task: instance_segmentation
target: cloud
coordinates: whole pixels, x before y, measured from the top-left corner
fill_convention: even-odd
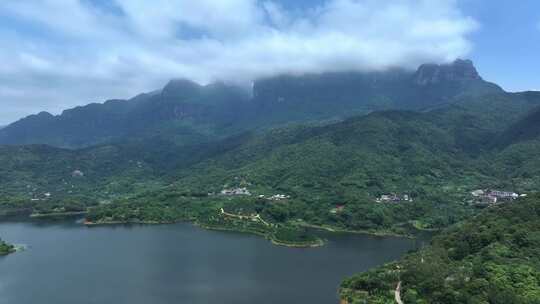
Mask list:
[[[63,108],[109,98],[123,98],[160,87],[170,78],[186,77],[202,83],[218,80],[246,83],[258,78],[283,73],[298,73],[347,70],[377,70],[393,67],[413,68],[424,62],[446,62],[468,54],[472,47],[466,36],[477,28],[477,23],[459,10],[456,1],[401,0],[389,1],[363,0],[321,0],[308,7],[298,8],[287,7],[287,1],[257,0],[180,0],[176,1],[160,0],[149,1],[139,0],[28,0],[28,1],[0,1],[0,38],[7,47],[0,48],[0,61],[10,64],[0,65],[0,103],[4,109],[10,107],[12,114],[0,114],[0,124],[16,119],[20,116],[43,110],[57,112]]]

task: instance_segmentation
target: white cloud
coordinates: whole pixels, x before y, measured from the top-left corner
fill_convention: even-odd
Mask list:
[[[476,22],[462,14],[453,0],[402,0],[388,1],[366,0],[326,0],[308,9],[287,10],[282,4],[271,0],[262,1],[252,0],[185,0],[171,1],[115,0],[116,10],[112,11],[92,4],[94,0],[28,0],[28,1],[0,1],[0,15],[5,23],[0,38],[7,47],[0,48],[0,61],[10,64],[0,66],[0,80],[4,89],[0,91],[0,104],[20,116],[43,110],[57,111],[61,108],[108,98],[128,97],[137,93],[158,88],[170,78],[185,77],[204,83],[219,79],[241,83],[276,74],[348,70],[374,70],[397,66],[413,68],[424,62],[446,62],[467,54],[471,47],[466,35],[477,28]],[[0,124],[16,119],[15,114],[0,114]],[[12,92],[26,92],[22,96]]]

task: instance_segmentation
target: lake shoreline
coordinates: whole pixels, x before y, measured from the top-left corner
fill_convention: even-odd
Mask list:
[[[271,231],[265,232],[261,232],[249,229],[231,228],[223,226],[217,226],[205,224],[193,219],[194,220],[160,221],[97,221],[95,222],[84,219],[83,225],[90,228],[92,227],[122,225],[168,225],[180,223],[190,223],[196,226],[207,230],[226,231],[242,233],[248,233],[262,237],[270,241],[273,245],[294,248],[317,248],[325,245],[327,241],[317,236],[317,239],[312,242],[302,242],[286,241],[275,238]],[[351,230],[329,226],[304,223],[294,223],[293,226],[318,230],[334,233],[356,234],[380,237],[391,237],[412,239],[417,238],[412,235],[402,234],[386,231],[373,231]],[[29,218],[37,220],[50,218],[61,217],[78,216],[87,214],[87,210],[82,212],[72,212],[45,214],[40,214],[34,213],[29,215]]]
[[[203,229],[221,231],[226,231],[252,234],[263,237],[271,241],[274,245],[295,248],[314,248],[323,246],[327,243],[322,239],[318,238],[318,240],[313,243],[305,244],[307,243],[301,243],[289,242],[275,239],[267,234],[247,229],[242,229],[222,227],[213,226],[204,224],[194,221],[192,224]],[[299,224],[300,227],[322,230],[333,233],[340,233],[357,234],[381,237],[392,237],[412,239],[417,237],[410,235],[387,232],[362,231],[341,229],[333,227],[309,224]],[[103,221],[97,222],[85,221],[84,225],[89,227],[133,224],[138,225],[167,225],[179,223],[187,223],[190,221],[161,222],[157,221],[131,221],[133,222],[125,221]]]
[[[325,246],[328,241],[316,235],[316,240],[305,242],[299,242],[282,240],[275,237],[273,231],[262,232],[250,229],[234,228],[206,224],[194,219],[188,219],[173,221],[121,221],[103,220],[92,222],[83,217],[82,224],[89,228],[103,226],[126,225],[167,225],[181,223],[190,223],[196,226],[207,230],[226,231],[242,233],[248,233],[262,237],[269,241],[274,245],[283,247],[296,248],[315,248]],[[317,225],[303,222],[301,223],[290,223],[292,227],[305,228],[312,229],[334,233],[357,234],[380,237],[391,237],[412,239],[417,238],[413,235],[403,234],[387,231],[350,230],[341,228],[323,225]],[[28,218],[38,220],[52,218],[57,218],[87,215],[89,211],[81,211],[79,212],[47,213],[35,213],[27,214]]]
[[[87,211],[76,211],[74,212],[69,212],[49,213],[32,213],[28,216],[31,218],[37,218],[35,219],[44,218],[65,217],[69,217],[73,216],[84,215],[88,213]]]
[[[342,233],[357,234],[373,236],[382,237],[393,237],[413,239],[416,238],[414,235],[405,234],[401,234],[393,232],[387,231],[378,231],[356,230],[350,230],[334,227],[321,225],[317,225],[305,223],[299,225],[306,228],[322,230],[333,233]]]
[[[105,221],[96,222],[86,221],[82,224],[88,227],[106,226],[123,225],[128,225],[132,224],[139,225],[167,225],[181,223],[190,223],[197,227],[208,230],[224,231],[253,234],[264,238],[268,240],[273,244],[277,246],[281,246],[293,248],[314,248],[324,246],[327,242],[319,237],[313,242],[306,243],[290,242],[279,240],[272,236],[270,232],[266,233],[258,232],[253,230],[245,229],[232,228],[213,226],[205,224],[195,221],[191,222],[187,221],[165,222],[151,221],[140,221],[132,222],[112,221],[104,222]]]

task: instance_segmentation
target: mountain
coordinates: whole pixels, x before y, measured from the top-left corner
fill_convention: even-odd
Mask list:
[[[238,147],[198,164],[182,183],[193,187],[213,185],[220,186],[237,176],[249,177],[251,182],[260,186],[283,189],[302,197],[321,196],[335,196],[332,200],[343,202],[352,190],[373,195],[383,192],[417,192],[431,192],[423,188],[435,187],[439,182],[445,184],[453,180],[457,183],[462,183],[465,177],[473,177],[483,173],[484,182],[491,183],[496,175],[492,165],[486,167],[483,161],[508,151],[514,146],[501,150],[495,149],[494,143],[513,126],[540,104],[540,95],[534,98],[521,94],[506,93],[468,98],[447,106],[424,112],[397,110],[380,111],[324,125],[306,125],[275,129],[262,134],[250,134]],[[199,176],[212,175],[211,179],[200,183]],[[501,174],[500,182],[505,182]]]
[[[242,113],[238,111],[248,103],[248,95],[242,89],[220,83],[202,86],[187,80],[172,80],[160,91],[139,95],[129,100],[110,100],[102,104],[93,104],[64,111],[61,115],[55,116],[45,112],[22,119],[0,130],[0,144],[45,144],[61,147],[75,148],[134,138],[159,136],[185,144],[203,142],[224,132],[231,124],[242,120]]]
[[[340,295],[343,303],[394,303],[395,290],[399,291],[400,297],[404,303],[537,303],[540,298],[540,209],[540,195],[534,195],[514,202],[488,208],[479,215],[444,231],[435,237],[429,246],[417,252],[408,255],[398,261],[347,279],[341,284]]]
[[[426,227],[440,228],[467,217],[476,208],[458,203],[466,200],[469,191],[478,188],[491,187],[523,192],[533,191],[540,183],[536,168],[540,168],[537,146],[521,142],[499,149],[494,143],[506,132],[526,117],[540,105],[540,96],[517,93],[500,94],[463,97],[450,104],[428,111],[391,110],[379,111],[331,123],[298,125],[272,129],[264,132],[248,132],[218,140],[179,145],[165,138],[156,137],[127,140],[75,150],[68,150],[39,145],[23,146],[4,146],[0,148],[0,179],[3,201],[27,200],[50,192],[55,198],[74,198],[80,201],[94,202],[100,200],[117,202],[96,208],[120,221],[128,219],[134,209],[148,221],[159,221],[166,209],[177,204],[175,197],[182,197],[182,208],[176,216],[181,216],[197,206],[206,206],[206,212],[222,204],[220,198],[212,195],[226,188],[247,187],[256,195],[242,203],[257,207],[257,196],[283,194],[292,197],[287,204],[264,204],[259,209],[271,222],[288,223],[299,218],[309,223],[330,225],[341,229],[406,232],[410,221],[417,221]],[[392,205],[378,204],[374,201],[378,196],[389,193],[407,194],[415,198],[414,203]],[[334,205],[347,206],[339,217],[328,212]],[[31,205],[45,208],[50,206],[39,202]],[[207,219],[208,213],[203,213],[197,219]],[[179,220],[171,214],[167,220]],[[15,202],[11,205],[27,205]]]
[[[432,85],[452,81],[467,81],[482,80],[478,72],[470,60],[462,60],[458,59],[453,64],[449,65],[422,64],[414,75],[414,82],[419,85]]]
[[[420,66],[416,72],[398,69],[394,69],[382,72],[362,73],[355,72],[314,74],[297,76],[286,75],[260,80],[255,83],[253,91],[254,101],[260,113],[265,113],[261,119],[275,123],[284,123],[292,121],[304,121],[326,119],[339,119],[378,110],[393,109],[420,110],[427,110],[450,103],[458,97],[503,93],[502,89],[496,85],[485,81],[480,77],[471,61],[457,60],[450,64],[427,64]]]
[[[313,74],[296,76],[284,75],[255,81],[251,95],[243,89],[221,83],[216,83],[205,86],[183,79],[170,81],[162,90],[136,96],[129,100],[111,100],[101,104],[93,104],[64,111],[61,115],[54,116],[45,112],[22,119],[0,130],[0,144],[44,144],[68,148],[76,148],[134,138],[162,137],[182,145],[205,142],[255,129],[263,130],[273,127],[297,123],[334,121],[378,110],[398,109],[415,110],[428,110],[454,102],[458,98],[491,94],[505,94],[501,88],[481,79],[471,61],[458,60],[450,64],[436,65],[423,65],[415,72],[397,69],[381,72],[362,73],[356,72]]]
[[[267,235],[275,233],[254,222],[228,221],[220,215],[220,208],[224,208],[229,214],[259,214],[266,222],[295,231],[304,226],[321,226],[331,229],[377,233],[408,234],[416,228],[440,229],[471,217],[480,210],[471,201],[471,190],[487,188],[532,193],[540,186],[538,143],[534,146],[523,146],[519,142],[500,151],[491,143],[528,112],[519,109],[538,107],[540,99],[533,102],[510,93],[509,98],[497,100],[485,97],[462,104],[454,104],[427,112],[416,112],[400,110],[381,111],[325,125],[305,125],[274,129],[261,134],[253,133],[238,138],[221,152],[174,170],[166,187],[141,192],[92,209],[88,217],[92,222],[174,222],[180,220],[192,220],[205,227],[246,231]],[[399,196],[409,195],[414,200],[395,203],[378,203],[377,197],[393,193]],[[225,189],[239,189],[252,195],[219,195]],[[493,113],[505,113],[505,118],[493,123]],[[220,145],[233,141],[225,140]]]

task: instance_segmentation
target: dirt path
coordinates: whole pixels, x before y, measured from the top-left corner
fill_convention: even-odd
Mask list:
[[[254,216],[246,216],[234,214],[229,213],[225,212],[223,208],[221,208],[221,214],[231,217],[238,218],[242,220],[246,219],[249,220],[257,220],[261,222],[265,225],[267,226],[271,226],[272,225],[262,219],[259,214],[258,214]]]
[[[395,299],[396,303],[400,304],[404,304],[402,300],[401,299],[401,286],[402,282],[400,280],[400,283],[399,281],[395,290]]]

